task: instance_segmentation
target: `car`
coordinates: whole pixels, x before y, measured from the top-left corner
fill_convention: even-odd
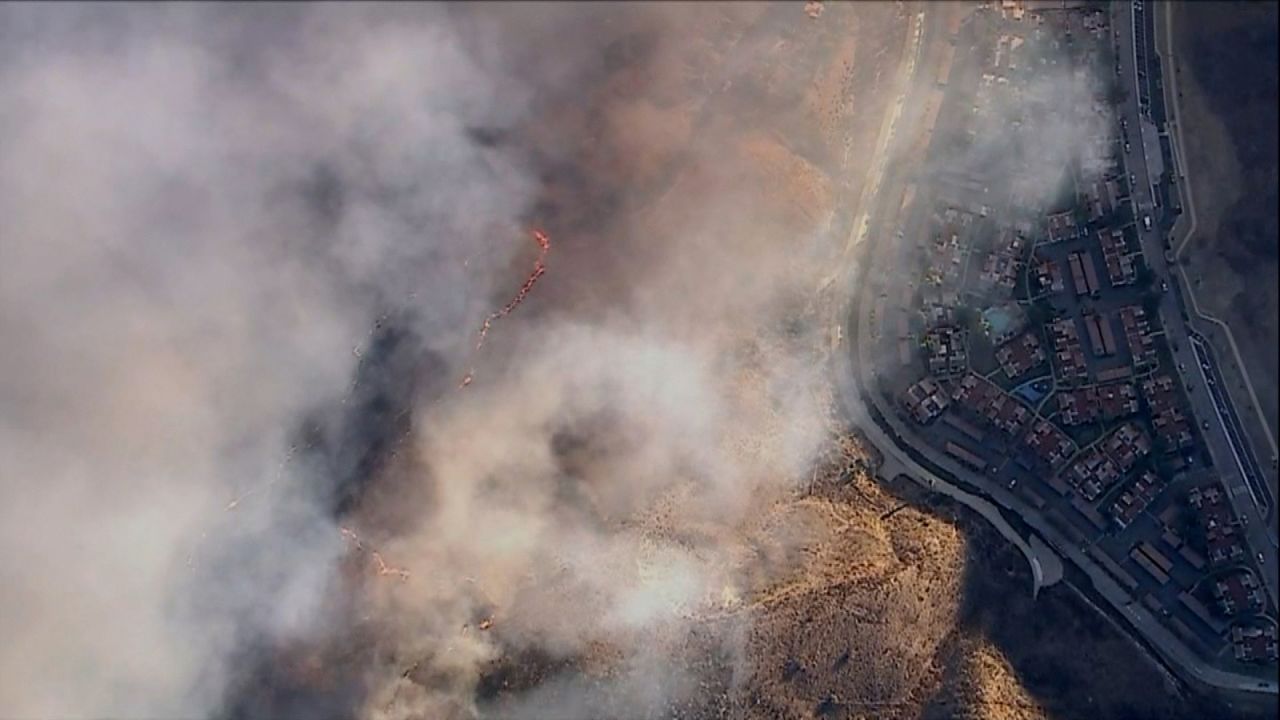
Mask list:
[[[1127,154],[1131,152],[1131,145],[1127,140],[1124,144],[1124,150]]]
[[[1205,421],[1202,421],[1202,429],[1207,431],[1209,428],[1209,423],[1207,420],[1203,420]]]
[[[1185,372],[1186,368],[1184,363],[1179,363],[1178,365],[1179,371],[1184,372]]]

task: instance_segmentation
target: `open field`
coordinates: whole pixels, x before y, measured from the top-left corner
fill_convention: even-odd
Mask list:
[[[1278,332],[1277,321],[1277,242],[1280,226],[1277,222],[1277,144],[1276,5],[1272,3],[1189,3],[1177,6],[1174,21],[1176,56],[1183,134],[1189,139],[1185,161],[1196,203],[1198,226],[1184,253],[1198,301],[1205,310],[1230,325],[1271,427],[1277,427]],[[1250,415],[1247,403],[1241,404],[1241,416]],[[1224,371],[1230,371],[1231,362],[1224,362]]]

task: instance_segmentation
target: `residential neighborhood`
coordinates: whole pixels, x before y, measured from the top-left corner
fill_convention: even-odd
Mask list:
[[[911,271],[909,301],[883,311],[884,342],[894,344],[901,369],[880,383],[904,422],[921,429],[917,438],[985,481],[1011,491],[1100,567],[1200,660],[1225,667],[1276,667],[1276,607],[1260,579],[1259,553],[1246,541],[1246,521],[1233,509],[1214,454],[1201,430],[1162,320],[1166,289],[1143,249],[1142,234],[1151,231],[1139,200],[1121,118],[1102,87],[1081,115],[1108,115],[1113,122],[1094,139],[1106,150],[1102,167],[1061,167],[1062,189],[1048,204],[1033,202],[1015,184],[1007,195],[991,191],[1000,181],[949,151],[931,169],[925,210],[906,225],[897,260]],[[981,70],[950,76],[938,124],[960,139],[995,105],[1036,108],[1022,93],[1028,76],[1019,70],[1057,60],[1036,55],[1047,44],[1068,48],[1069,63],[1110,68],[1114,55],[1109,12],[1093,3],[1030,9],[1030,3],[1004,2],[971,25],[973,58]],[[1009,121],[1006,142],[1033,143],[1034,124]]]

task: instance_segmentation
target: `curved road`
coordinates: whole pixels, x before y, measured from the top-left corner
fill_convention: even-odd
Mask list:
[[[994,503],[946,482],[913,460],[904,447],[900,447],[871,416],[862,390],[875,382],[868,354],[867,334],[859,336],[859,328],[866,328],[870,303],[858,302],[856,255],[861,251],[868,255],[863,261],[871,264],[876,243],[862,249],[877,204],[897,120],[912,84],[927,18],[931,37],[937,31],[939,11],[919,11],[909,26],[909,45],[897,80],[898,96],[886,114],[848,240],[837,268],[819,284],[819,292],[835,282],[837,294],[829,306],[834,375],[839,398],[848,419],[863,430],[885,459],[884,474],[903,470],[920,484],[958,500],[981,514],[1026,555],[1033,571],[1033,592],[1062,578],[1061,557],[1067,557],[1088,576],[1094,588],[1168,661],[1205,685],[1226,690],[1277,694],[1280,684],[1228,672],[1206,664],[1180,642],[1161,621],[1133,600],[1114,579],[1085,556],[1083,548],[1075,547],[1018,498],[975,477],[974,485],[1014,512],[1054,546],[1052,550],[1034,534],[1030,543],[1012,527]],[[937,454],[927,459],[964,479],[972,475]],[[866,393],[876,405],[879,416],[892,426],[895,418],[891,408],[886,411],[879,393]],[[912,434],[893,428],[900,437],[910,438]],[[847,334],[849,347],[841,347]],[[855,368],[853,352],[859,353]]]
[[[863,401],[852,364],[852,356],[839,347],[843,337],[857,338],[851,303],[854,294],[856,262],[855,257],[867,235],[883,181],[899,120],[913,85],[928,19],[930,36],[943,32],[942,13],[919,11],[908,26],[908,44],[896,84],[898,93],[882,124],[841,262],[820,285],[820,290],[835,282],[840,296],[832,304],[829,325],[832,329],[832,354],[837,391],[847,420],[862,430],[885,458],[880,471],[886,481],[903,474],[930,490],[947,496],[978,512],[1023,553],[1032,569],[1034,596],[1042,586],[1054,584],[1062,578],[1063,570],[1060,559],[1036,538],[1030,543],[1018,533],[992,503],[947,482],[920,465],[898,446],[871,417]],[[865,358],[860,358],[860,365],[870,364]],[[858,345],[865,354],[865,344]]]

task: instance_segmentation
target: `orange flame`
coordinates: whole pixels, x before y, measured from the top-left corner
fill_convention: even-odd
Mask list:
[[[540,229],[533,229],[532,235],[540,250],[531,273],[511,301],[502,308],[490,314],[483,322],[479,332],[475,350],[479,351],[483,346],[493,322],[510,314],[526,299],[539,279],[546,271],[545,261],[550,249],[550,237]],[[474,371],[470,371],[460,383],[459,388],[467,387],[473,380]]]
[[[373,550],[369,552],[375,563],[378,576],[395,575],[402,581],[409,579],[409,571],[388,565],[378,551]],[[350,541],[358,552],[364,552],[365,548],[362,542],[356,533],[352,530],[346,527],[339,527],[340,533],[349,541]]]
[[[475,349],[477,353],[483,346],[493,322],[510,314],[526,299],[539,279],[546,271],[546,260],[551,248],[549,235],[539,229],[533,229],[531,233],[540,250],[530,274],[514,297],[503,308],[490,314],[482,324]],[[232,499],[225,506],[226,511],[235,510],[242,502],[261,490],[268,488],[281,480],[286,466],[292,459],[297,449],[296,445],[291,447],[273,478],[262,486],[250,488]],[[404,581],[410,574],[405,570],[389,566],[377,551],[370,551],[380,575],[397,575]],[[355,532],[345,527],[340,529],[343,536],[353,543],[357,551],[364,551],[363,545]],[[471,385],[474,379],[474,368],[465,375],[457,389],[462,389]],[[376,321],[370,337],[382,326],[388,316],[384,315]],[[355,386],[355,379],[341,402],[345,405]],[[361,347],[357,345],[352,352],[357,357],[362,357]],[[192,559],[188,558],[188,565],[192,565]],[[410,293],[411,300],[417,293]]]

